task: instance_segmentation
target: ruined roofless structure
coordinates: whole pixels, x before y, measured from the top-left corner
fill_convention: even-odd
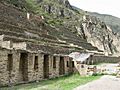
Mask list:
[[[92,51],[97,51],[97,48],[88,43],[83,39],[79,37],[71,32],[66,28],[63,28],[62,26],[55,28],[50,26],[45,23],[44,18],[43,16],[37,16],[33,14],[30,14],[30,15],[23,12],[17,8],[16,8],[12,6],[1,3],[0,4],[0,54],[0,86],[4,86],[14,84],[25,83],[29,82],[38,81],[51,78],[62,76],[73,72],[73,67],[72,58],[68,57],[68,54],[75,51],[84,52],[87,50]],[[28,15],[28,19],[27,16],[27,14]]]

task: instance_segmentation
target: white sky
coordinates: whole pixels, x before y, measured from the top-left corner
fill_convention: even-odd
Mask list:
[[[119,17],[120,19],[120,0],[69,0],[70,4],[77,7],[86,11],[97,12],[103,14],[108,14]]]

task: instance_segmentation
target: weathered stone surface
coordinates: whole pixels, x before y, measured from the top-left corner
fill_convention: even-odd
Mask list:
[[[73,67],[71,60],[69,57],[65,56],[65,54],[69,54],[71,52],[77,51],[82,52],[99,51],[98,49],[102,50],[103,51],[105,55],[109,55],[118,53],[120,51],[119,38],[114,35],[113,36],[112,30],[109,29],[105,23],[101,21],[95,17],[92,17],[88,15],[85,15],[85,13],[81,13],[77,10],[72,8],[72,7],[67,0],[32,0],[30,1],[34,3],[29,4],[25,2],[23,3],[19,0],[18,0],[14,2],[4,2],[7,0],[1,1],[3,2],[0,2],[0,33],[2,36],[0,36],[0,46],[8,49],[0,49],[0,86],[5,85],[23,83],[37,81],[45,79],[53,78],[68,74],[74,71],[78,71],[75,69],[80,69],[79,71],[81,75],[86,75],[87,65],[82,66],[82,64]],[[104,57],[99,56],[95,56],[94,59],[90,59],[86,62],[84,62],[88,64],[92,64],[95,62],[101,62],[106,61],[104,62],[109,62],[108,59],[114,61],[115,58],[115,62],[119,60],[119,58],[102,56]],[[56,67],[53,67],[54,57],[56,57]],[[28,20],[26,14],[30,11],[31,11],[29,19]],[[30,5],[30,7],[29,8],[24,4]],[[48,70],[43,70],[46,68],[43,66],[46,66]],[[12,49],[10,43],[13,42],[12,45]],[[47,65],[45,65],[45,61],[47,61]],[[47,77],[44,75],[48,73]],[[34,6],[36,7],[31,7]],[[46,55],[47,57],[44,56]]]
[[[38,53],[33,53],[20,50],[12,50],[2,49],[4,50],[0,50],[0,86],[11,85],[22,83],[37,81],[44,80],[44,66],[43,66],[45,61],[44,58],[45,58],[44,55],[46,54]],[[60,69],[61,68],[59,62],[60,64],[60,56],[56,56],[50,55],[48,53],[48,58],[49,66],[48,64],[49,72],[48,70],[49,77],[45,79],[53,78],[58,77],[59,77]],[[70,61],[69,57],[61,56],[64,57],[64,63],[65,61],[64,65],[65,73],[62,75],[67,74],[68,74],[72,71],[66,66],[67,61],[70,62]],[[54,69],[53,64],[54,64],[53,61],[53,57],[57,58],[55,60],[56,67]],[[36,66],[37,64],[37,68]]]

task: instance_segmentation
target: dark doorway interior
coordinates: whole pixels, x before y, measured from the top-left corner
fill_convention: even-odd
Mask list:
[[[43,69],[44,78],[49,78],[49,55],[44,55],[44,56]]]
[[[93,63],[93,55],[91,55],[90,58],[89,64],[92,65]]]
[[[8,60],[7,69],[10,73],[13,67],[13,55],[12,54],[8,54]]]
[[[55,70],[56,66],[56,57],[54,55],[53,60],[53,67]]]
[[[64,57],[60,57],[59,69],[59,73],[60,75],[64,75],[65,73],[65,66],[64,61]]]
[[[7,68],[8,72],[9,71],[8,75],[9,73],[9,83],[12,83],[10,81],[12,77],[11,72],[13,68],[13,54],[8,54],[8,55]]]
[[[20,58],[20,62],[19,66],[20,72],[22,75],[23,81],[28,81],[28,54],[26,53],[21,53]]]

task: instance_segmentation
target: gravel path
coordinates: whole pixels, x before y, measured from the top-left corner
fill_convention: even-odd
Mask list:
[[[115,76],[106,75],[100,78],[100,79],[89,83],[82,86],[80,86],[74,89],[75,90],[120,90],[120,78],[116,78]]]

